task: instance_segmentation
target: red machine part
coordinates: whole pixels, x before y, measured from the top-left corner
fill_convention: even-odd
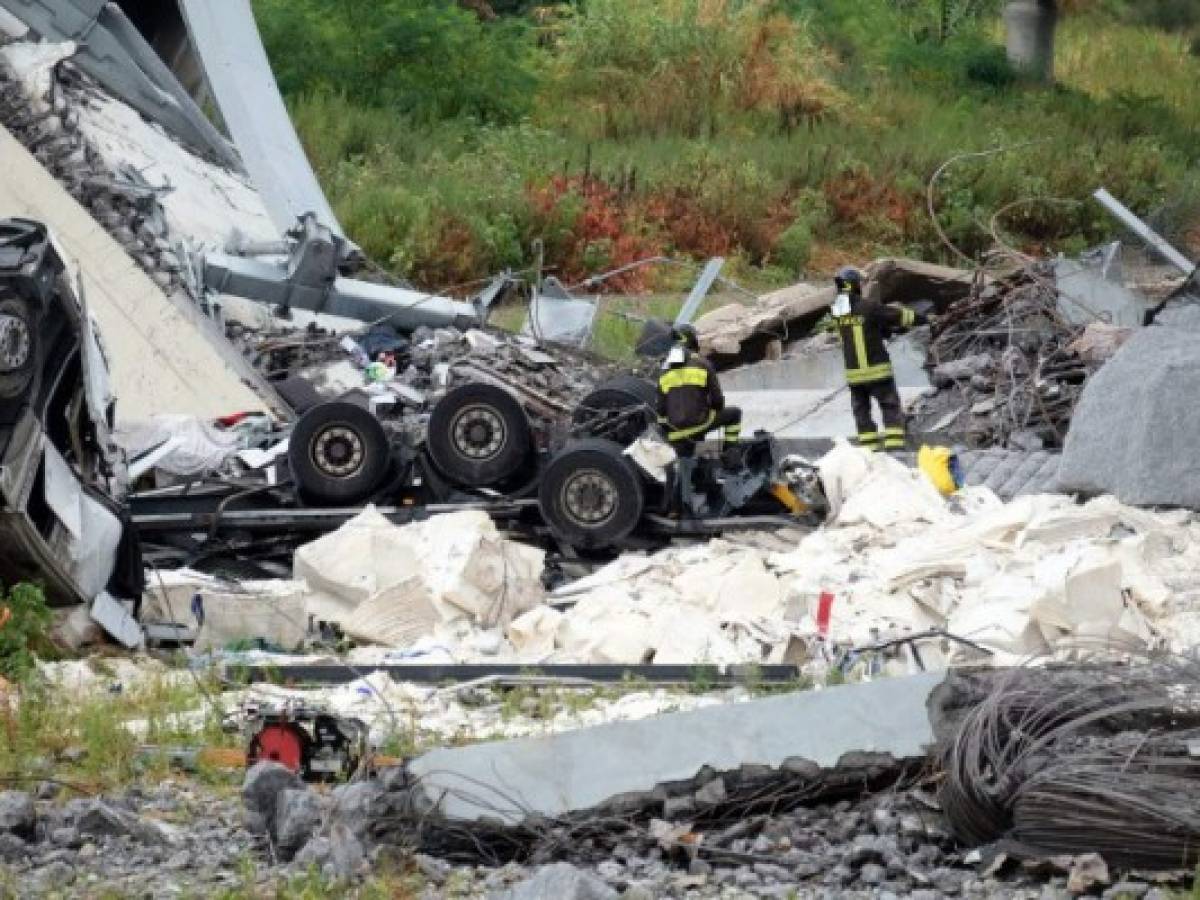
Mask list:
[[[294,722],[277,722],[264,725],[251,741],[247,757],[249,765],[264,760],[276,761],[297,773],[301,773],[305,762],[306,749],[309,739],[304,730]]]

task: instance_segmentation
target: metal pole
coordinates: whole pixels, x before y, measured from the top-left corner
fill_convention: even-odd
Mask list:
[[[1105,189],[1101,188],[1094,192],[1093,197],[1124,225],[1153,248],[1165,259],[1187,276],[1192,276],[1197,270],[1197,265],[1170,244]]]
[[[720,272],[725,262],[724,258],[716,257],[709,260],[676,317],[674,324],[679,325],[690,323],[703,300],[707,295]]]

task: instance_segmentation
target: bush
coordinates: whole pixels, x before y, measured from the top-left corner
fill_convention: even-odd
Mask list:
[[[0,627],[0,676],[14,683],[23,683],[36,671],[35,649],[48,643],[48,632],[53,619],[41,589],[31,584],[17,584],[5,595],[0,593],[0,619],[4,620]]]
[[[845,100],[822,73],[831,66],[830,57],[817,45],[801,21],[777,13],[769,0],[591,0],[568,22],[555,50],[553,87],[545,105],[547,114],[565,127],[596,137],[677,134],[693,137],[717,134],[733,112],[767,113],[784,131],[834,112]]]
[[[488,123],[517,122],[529,111],[538,82],[533,41],[528,28],[517,18],[484,23],[473,13],[443,0],[255,0],[254,6],[263,40],[282,90],[290,97],[323,91],[343,94],[368,107],[387,107],[423,123],[461,116]]]

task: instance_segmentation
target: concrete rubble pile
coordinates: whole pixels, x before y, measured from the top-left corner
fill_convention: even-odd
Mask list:
[[[974,288],[969,296],[951,305],[934,327],[927,355],[935,393],[918,401],[911,410],[917,431],[947,435],[972,447],[1011,447],[1027,451],[1061,447],[1083,385],[1091,373],[1112,353],[1128,331],[1098,324],[1085,328],[1068,324],[1059,311],[1059,296],[1052,265],[1034,264],[1011,275]]]
[[[167,294],[194,289],[186,245],[223,244],[232,221],[247,239],[272,240],[279,238],[253,188],[239,175],[196,156],[121,101],[109,95],[69,62],[76,45],[15,42],[0,49],[0,124],[10,130],[124,248]]]
[[[292,582],[224,589],[193,575],[167,576],[167,603],[156,604],[160,615],[186,610],[194,593],[212,599],[206,627],[222,635],[223,603],[248,608],[260,597],[282,614],[255,618],[270,644],[291,650],[319,621],[334,622],[361,644],[381,647],[357,660],[432,663],[793,664],[820,678],[833,668],[870,674],[897,674],[961,662],[1007,664],[1034,657],[1067,659],[1098,650],[1187,649],[1200,635],[1194,583],[1200,568],[1200,530],[1185,512],[1144,512],[1103,496],[1081,506],[1062,495],[1027,495],[1005,504],[986,488],[968,488],[947,502],[925,478],[899,462],[840,444],[819,463],[833,511],[827,525],[815,531],[724,539],[647,555],[627,554],[594,573],[547,594],[541,584],[543,552],[502,538],[484,513],[461,512],[400,528],[372,510],[296,552]]]

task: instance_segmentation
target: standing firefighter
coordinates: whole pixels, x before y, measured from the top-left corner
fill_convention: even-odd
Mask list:
[[[742,414],[740,409],[727,406],[714,368],[699,352],[699,342],[695,327],[682,325],[675,328],[676,343],[669,352],[663,364],[658,383],[658,402],[660,422],[666,430],[668,440],[681,456],[690,456],[696,443],[712,430],[723,429],[723,439],[728,444],[736,444],[740,437]]]
[[[927,322],[926,317],[906,307],[864,299],[862,292],[862,275],[856,268],[844,267],[834,276],[838,294],[832,308],[833,322],[839,333],[843,347],[846,377],[860,445],[868,449],[904,449],[906,442],[904,412],[885,341],[894,334]],[[877,430],[872,411],[872,398],[880,405],[884,427],[882,431]]]

